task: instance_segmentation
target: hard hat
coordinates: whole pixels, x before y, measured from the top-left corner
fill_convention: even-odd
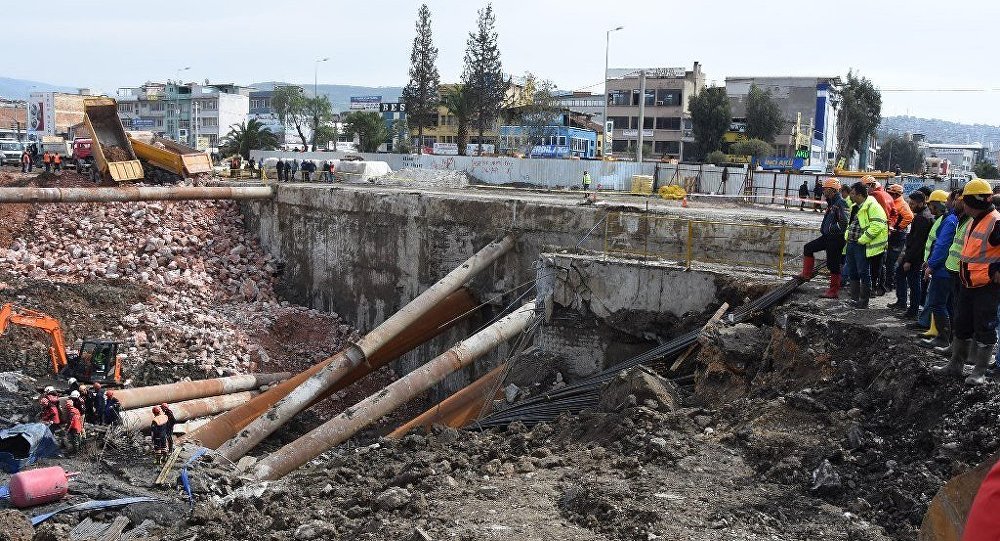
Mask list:
[[[80,395],[79,391],[75,390],[70,393],[70,397],[73,398],[79,398],[80,396]]]
[[[866,185],[877,184],[877,182],[875,178],[871,175],[866,175],[861,178],[861,182],[865,184]]]
[[[887,189],[888,192],[891,193],[902,195],[904,191],[904,189],[902,185],[898,184],[891,184]]]
[[[162,412],[160,408],[156,406],[155,405],[152,409],[152,412],[154,416],[157,416],[161,414]]]
[[[824,188],[830,188],[835,190],[839,190],[841,188],[841,184],[837,178],[833,177],[829,177],[823,181],[822,186]]]
[[[53,386],[46,386],[44,389],[44,393],[48,394],[49,393],[54,392],[55,390]]]
[[[993,194],[991,185],[987,181],[977,178],[966,183],[963,189],[963,195],[967,196],[988,195],[988,196]]]
[[[943,203],[947,202],[948,198],[948,193],[943,190],[938,189],[931,192],[928,202],[939,202]]]
[[[71,385],[77,382],[77,379],[73,377],[70,377],[67,382]]]

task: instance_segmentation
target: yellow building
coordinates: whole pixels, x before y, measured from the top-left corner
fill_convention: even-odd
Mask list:
[[[423,143],[425,148],[430,149],[436,143],[457,144],[458,124],[456,116],[450,112],[448,108],[442,105],[438,107],[437,115],[432,126],[425,127],[423,133]],[[507,92],[508,107],[515,107],[523,104],[531,92],[526,92],[523,85],[512,83]],[[501,122],[499,121],[485,130],[483,135],[484,143],[494,143],[498,140],[499,134],[498,128]],[[479,143],[478,128],[474,122],[470,122],[468,126],[468,144],[474,144]],[[440,84],[438,93],[442,96],[454,91],[460,84]],[[417,128],[411,128],[411,135],[414,139],[414,144],[419,144],[416,140],[418,133]]]

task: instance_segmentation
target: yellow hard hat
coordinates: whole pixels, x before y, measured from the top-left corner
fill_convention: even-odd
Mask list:
[[[963,189],[963,195],[992,195],[993,191],[991,185],[983,179],[976,178],[966,183]]]
[[[890,193],[899,194],[903,194],[904,190],[903,186],[899,184],[892,184],[886,189]]]
[[[928,202],[939,202],[943,203],[947,202],[948,198],[948,193],[943,190],[938,189],[931,192]]]
[[[837,178],[833,177],[829,177],[824,180],[822,184],[822,188],[830,188],[836,190],[840,190],[841,184]]]

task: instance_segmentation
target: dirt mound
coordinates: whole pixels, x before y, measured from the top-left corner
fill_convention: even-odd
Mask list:
[[[10,509],[0,510],[0,538],[9,541],[31,541],[34,536],[34,530],[30,522],[25,515],[18,511]]]

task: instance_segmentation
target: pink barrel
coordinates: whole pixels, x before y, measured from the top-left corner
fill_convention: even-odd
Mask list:
[[[24,508],[44,504],[62,499],[68,492],[68,485],[69,479],[64,469],[58,466],[43,468],[20,472],[12,476],[9,483],[10,499],[14,506],[18,508]]]

